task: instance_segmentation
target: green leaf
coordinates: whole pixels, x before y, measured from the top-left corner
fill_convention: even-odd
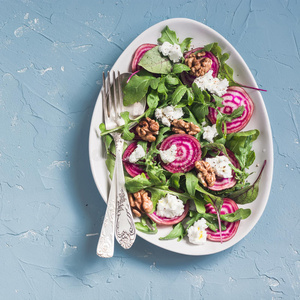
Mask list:
[[[182,175],[183,177],[184,173],[173,173],[169,179],[169,185],[174,188],[178,190],[180,189],[180,180]]]
[[[160,47],[156,46],[146,52],[138,64],[138,65],[142,67],[146,70],[152,73],[159,74],[167,74],[171,72],[172,70],[172,64],[168,58],[168,57],[161,56],[163,55],[159,52],[158,48]]]
[[[151,182],[146,177],[144,173],[140,174],[142,175],[138,175],[132,178],[130,177],[125,176],[125,184],[126,190],[130,193],[134,193],[140,191],[141,189],[145,189],[151,186]]]
[[[240,208],[234,212],[229,214],[220,215],[220,217],[222,221],[231,222],[231,223],[234,222],[244,219],[248,218],[251,214],[251,209],[246,209]]]
[[[136,102],[138,102],[143,98],[144,98],[148,90],[149,86],[156,78],[152,75],[146,72],[139,72],[139,75],[134,75],[130,80],[125,86],[123,94],[124,94],[123,102],[124,106],[128,106]]]
[[[157,91],[153,90],[148,94],[147,99],[147,103],[150,109],[151,108],[156,108],[158,104],[159,100],[159,99]]]
[[[206,209],[205,207],[206,203],[203,198],[201,198],[197,197],[199,198],[194,198],[194,202],[196,207],[196,209],[198,213],[205,213]]]
[[[156,145],[160,144],[165,138],[167,135],[167,133],[171,131],[171,128],[169,127],[162,127],[159,131],[159,133],[156,139]]]
[[[187,91],[187,87],[184,85],[179,85],[175,90],[173,94],[171,96],[171,104],[175,106],[179,103]]]
[[[176,74],[179,74],[183,72],[184,71],[188,72],[189,70],[190,72],[190,68],[187,65],[179,63],[175,63],[177,64],[174,64],[172,72]]]
[[[109,176],[112,181],[112,178],[114,170],[115,163],[115,159],[114,155],[113,155],[109,153],[108,152],[107,157],[105,163],[110,175]]]
[[[168,192],[167,190],[157,189],[149,188],[145,189],[150,192],[151,192],[151,200],[153,204],[153,208],[151,212],[149,213],[153,213],[155,211],[157,203],[161,198],[165,197]]]
[[[120,113],[121,116],[125,122],[125,124],[123,126],[123,130],[122,137],[123,139],[128,141],[132,140],[135,136],[135,134],[129,130],[129,122],[131,121],[129,117],[129,112],[127,111]]]
[[[180,82],[180,81],[177,76],[172,74],[168,74],[165,78],[165,82],[170,85],[174,85],[174,86],[179,84]]]
[[[257,197],[259,189],[259,184],[262,174],[263,171],[266,164],[266,162],[265,160],[259,175],[256,180],[252,185],[248,186],[245,187],[237,191],[230,194],[230,198],[239,204],[245,204],[253,202]]]
[[[181,44],[180,45],[181,51],[182,53],[189,50],[191,44],[192,38],[185,38]]]
[[[157,39],[158,43],[163,44],[164,42],[168,42],[172,44],[172,45],[177,44],[178,44],[179,41],[176,35],[175,31],[170,30],[168,26],[166,26],[161,32],[161,36],[158,40]]]
[[[135,222],[135,225],[136,229],[144,233],[151,234],[156,234],[158,231],[156,223],[151,221],[148,217],[142,217],[140,222]]]
[[[185,174],[186,180],[186,189],[188,193],[192,196],[195,196],[196,186],[197,186],[199,181],[198,180],[197,176],[193,173],[191,172],[189,172]]]
[[[176,239],[176,237],[178,241],[182,240],[182,239],[184,236],[184,228],[181,222],[177,224],[173,227],[173,229],[168,235],[164,237],[161,237],[158,239],[163,240],[169,240]]]

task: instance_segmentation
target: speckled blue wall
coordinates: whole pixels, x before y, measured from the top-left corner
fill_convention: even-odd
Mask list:
[[[0,235],[0,299],[217,299],[295,299],[300,297],[300,240],[299,236],[300,188],[300,127],[300,89],[299,85],[300,55],[300,1],[269,0],[237,1],[141,1],[125,0],[116,1],[0,0]],[[263,94],[273,131],[275,166],[271,195],[263,216],[250,234],[238,244],[222,253],[203,257],[189,257],[162,250],[138,238],[132,249],[126,251],[116,244],[115,258],[102,260],[96,256],[95,250],[106,206],[100,197],[90,171],[88,156],[88,137],[91,115],[102,83],[101,76],[103,70],[108,70],[131,41],[148,27],[162,20],[174,17],[191,18],[206,24],[220,33],[238,50],[249,66],[259,85],[269,91]]]

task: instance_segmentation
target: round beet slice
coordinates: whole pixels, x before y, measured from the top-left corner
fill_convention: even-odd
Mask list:
[[[201,158],[201,152],[202,154],[200,142],[194,137],[190,135],[186,134],[175,134],[166,138],[162,143],[159,150],[168,150],[172,145],[176,145],[177,149],[176,153],[176,157],[174,161],[170,163],[165,163],[161,160],[161,164],[163,168],[172,173],[184,172],[184,173],[189,171],[194,168],[195,162]]]
[[[143,167],[140,165],[134,163],[130,163],[128,160],[128,159],[132,152],[136,149],[137,145],[137,141],[136,141],[132,143],[126,148],[126,149],[123,154],[123,164],[126,170],[130,176],[134,177],[143,173],[145,173],[145,174],[148,179],[148,176]]]
[[[243,88],[235,86],[232,86],[227,89],[226,93],[222,96],[224,100],[222,103],[224,107],[218,109],[223,113],[230,114],[237,108],[243,105],[245,109],[241,116],[235,119],[230,122],[227,122],[227,133],[231,133],[240,131],[247,125],[251,118],[254,110],[254,104],[251,98]],[[217,115],[217,111],[209,106],[209,112],[208,117],[212,124],[216,124]]]
[[[229,222],[221,221],[223,225],[227,226],[226,227],[226,230],[222,231],[222,241],[226,241],[230,240],[236,233],[239,226],[240,221],[233,222]],[[224,198],[222,207],[220,211],[220,214],[227,214],[235,212],[238,208],[237,204],[231,199],[228,198]],[[217,242],[221,241],[220,233],[218,229],[217,232],[212,231],[208,228],[207,230],[206,228],[207,234],[207,239],[211,241]],[[209,213],[216,214],[216,210],[215,209],[211,204],[207,204],[206,207],[206,213]]]
[[[155,210],[152,214],[147,214],[156,224],[161,225],[172,225],[176,224],[180,222],[185,218],[189,211],[189,201],[187,201],[187,202],[184,206],[184,211],[182,215],[177,217],[171,218],[162,217],[157,215]]]
[[[153,48],[158,45],[152,44],[143,44],[138,47],[133,56],[133,57],[131,65],[132,73],[133,73],[141,69],[141,68],[138,64],[141,59],[145,53],[149,50]]]
[[[211,190],[215,191],[219,191],[227,189],[233,187],[236,183],[237,182],[235,178],[235,173],[232,169],[232,178],[224,178],[216,176],[216,181],[214,185],[210,187],[207,187]],[[239,163],[235,156],[233,152],[228,149],[226,149],[229,159],[234,167],[235,167],[239,169],[240,167]],[[221,153],[219,155],[221,156],[225,154]]]

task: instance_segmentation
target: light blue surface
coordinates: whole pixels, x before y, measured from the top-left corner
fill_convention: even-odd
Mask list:
[[[299,232],[300,192],[300,130],[299,126],[300,102],[299,72],[300,68],[300,3],[296,1],[181,1],[78,1],[0,0],[0,258],[0,299],[217,299],[295,299],[300,297],[300,236]],[[249,66],[259,86],[269,90],[263,94],[273,130],[275,165],[272,189],[267,207],[262,217],[250,234],[235,246],[221,253],[204,257],[188,257],[163,250],[138,238],[132,249],[126,251],[116,244],[115,257],[111,259],[99,259],[95,253],[98,236],[89,234],[99,233],[106,207],[100,197],[92,178],[88,157],[88,138],[91,115],[100,88],[102,71],[110,68],[121,53],[134,38],[150,26],[166,18],[185,17],[202,22],[219,32],[238,50]]]

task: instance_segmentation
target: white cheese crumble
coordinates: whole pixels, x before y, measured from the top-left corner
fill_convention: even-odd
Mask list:
[[[167,194],[167,195],[159,200],[157,206],[156,214],[161,217],[172,218],[177,217],[182,215],[184,211],[184,205],[182,201],[178,198],[175,196],[171,194]]]
[[[206,158],[205,161],[209,163],[217,176],[224,178],[232,178],[232,170],[229,164],[231,164],[231,161],[229,160],[227,156],[223,155],[224,156],[218,156],[211,158]]]
[[[207,236],[206,230],[204,230],[208,227],[206,224],[206,220],[203,218],[201,218],[201,219],[195,222],[188,230],[188,232],[189,242],[195,244],[202,245],[206,242]]]
[[[229,83],[227,79],[219,80],[218,78],[214,78],[212,75],[213,71],[209,70],[205,75],[198,77],[194,80],[194,83],[202,90],[207,90],[213,94],[215,94],[220,97],[225,94],[226,91],[229,85]]]
[[[155,115],[156,119],[160,120],[164,125],[169,127],[171,126],[171,122],[175,119],[180,119],[184,114],[182,108],[175,108],[175,107],[171,105],[163,108],[157,108],[155,111]]]
[[[173,45],[168,42],[164,42],[158,49],[164,56],[168,56],[170,60],[174,62],[175,63],[179,62],[179,61],[183,56],[179,45],[177,44],[175,44]]]
[[[130,163],[136,163],[139,159],[143,158],[146,154],[142,146],[138,144],[134,151],[131,153],[128,159]]]
[[[160,154],[160,156],[163,162],[167,164],[173,162],[176,158],[177,151],[177,147],[174,143],[169,149],[165,150],[159,150]]]
[[[214,142],[213,139],[215,137],[218,135],[216,127],[216,124],[213,124],[215,125],[203,127],[203,138],[209,142],[212,143]]]

